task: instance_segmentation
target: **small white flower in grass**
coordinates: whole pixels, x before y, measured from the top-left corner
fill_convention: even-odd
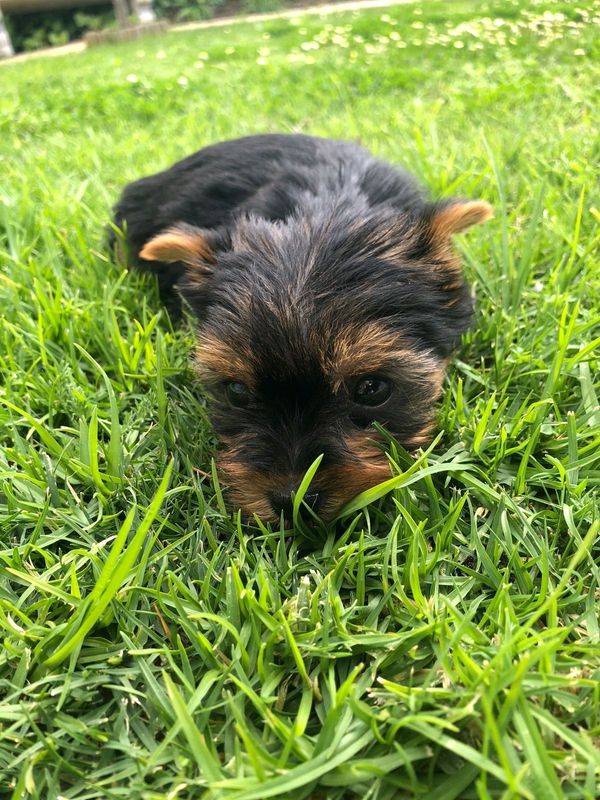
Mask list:
[[[459,49],[460,49],[464,48],[464,44],[462,41],[458,40],[453,43],[454,48]]]
[[[235,53],[235,47],[231,46],[230,46],[225,49],[225,53],[228,55],[231,55]]]
[[[407,46],[406,42],[402,41],[397,41],[396,43],[396,47],[400,49],[403,49],[407,47]]]
[[[184,87],[188,86],[189,82],[188,78],[185,76],[180,76],[177,80],[178,85]]]
[[[414,29],[423,29],[424,27],[424,23],[420,21],[417,21],[413,22],[411,27]]]
[[[159,60],[163,60],[167,57],[167,53],[163,50],[159,50],[156,54],[156,59]]]
[[[540,293],[543,291],[544,287],[543,283],[541,281],[537,281],[534,285],[533,288],[535,292]]]
[[[197,58],[203,60],[208,60],[209,56],[208,52],[204,51],[198,53]]]
[[[203,69],[205,65],[203,61],[198,61],[194,63],[194,68],[197,69]]]
[[[579,56],[584,56],[586,55],[586,51],[584,49],[580,48],[579,48],[575,50],[574,51],[574,55]]]
[[[269,63],[268,59],[263,57],[260,57],[256,59],[256,63],[259,65],[263,66],[268,64]]]
[[[133,73],[131,73],[126,76],[127,83],[128,82],[132,84],[135,84],[139,82],[139,79],[137,75]]]
[[[263,48],[259,48],[258,52],[259,56],[264,57],[268,56],[270,53],[270,48],[268,47],[261,47]]]

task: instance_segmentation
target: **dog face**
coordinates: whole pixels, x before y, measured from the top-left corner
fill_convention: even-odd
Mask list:
[[[241,218],[229,232],[178,225],[152,239],[139,254],[146,260],[186,263],[186,275],[177,288],[198,319],[195,360],[201,380],[211,396],[213,425],[224,446],[219,465],[229,487],[231,505],[269,521],[291,516],[292,497],[309,465],[322,453],[323,459],[305,499],[323,519],[331,519],[354,495],[391,476],[387,460],[372,424],[377,421],[408,449],[427,443],[448,357],[471,320],[472,302],[450,243],[450,236],[492,215],[487,203],[457,202],[429,206],[417,217],[370,209],[357,214],[351,205],[316,206],[308,216],[291,217],[284,224],[253,217]]]

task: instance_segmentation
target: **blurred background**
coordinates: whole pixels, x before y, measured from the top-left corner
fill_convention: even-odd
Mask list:
[[[4,15],[4,38],[0,32],[0,55],[8,56],[15,52],[29,51],[45,47],[64,45],[89,33],[117,27],[127,27],[140,23],[148,23],[158,19],[173,21],[185,21],[205,19],[224,14],[267,12],[299,4],[296,0],[0,0],[0,15]]]

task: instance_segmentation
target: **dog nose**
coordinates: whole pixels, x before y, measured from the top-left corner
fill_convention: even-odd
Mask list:
[[[274,491],[269,494],[271,505],[275,513],[279,516],[283,511],[284,518],[291,519],[293,514],[293,499],[292,494],[293,490],[287,491]],[[304,495],[303,500],[313,511],[317,510],[320,498],[318,492],[309,492]]]
[[[270,501],[274,512],[279,516],[280,516],[283,511],[284,518],[291,519],[293,511],[293,503],[291,491],[288,492],[284,491],[276,491],[270,493]]]

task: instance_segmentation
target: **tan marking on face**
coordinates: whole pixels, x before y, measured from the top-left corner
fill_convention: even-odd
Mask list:
[[[315,489],[323,492],[324,502],[320,512],[324,519],[332,519],[350,501],[359,494],[392,477],[391,467],[385,452],[376,445],[377,435],[374,431],[368,434],[358,434],[346,438],[345,443],[349,456],[345,464],[327,468],[317,473]],[[429,442],[433,423],[426,426],[409,441],[403,443],[408,450]]]
[[[206,265],[206,273],[210,272],[208,264],[214,263],[214,256],[203,232],[189,225],[181,224],[169,228],[159,234],[146,243],[140,252],[140,258],[151,261],[160,261],[168,263],[180,261],[192,266]]]
[[[334,340],[323,357],[323,368],[325,373],[331,376],[336,392],[345,380],[365,374],[372,374],[392,368],[406,373],[407,379],[432,386],[432,394],[437,398],[445,372],[443,363],[430,353],[414,349],[398,334],[375,322],[358,326],[349,326],[337,333]]]
[[[407,450],[411,451],[427,445],[431,442],[436,425],[434,420],[432,420],[423,426],[420,431],[404,441],[403,445]]]
[[[344,464],[321,468],[317,472],[309,490],[322,494],[323,504],[317,514],[326,521],[334,518],[343,506],[359,494],[392,477],[390,465],[385,453],[375,445],[377,434],[371,431],[367,434],[356,434],[345,439],[348,458]],[[234,448],[221,455],[218,466],[226,485],[226,493],[229,505],[234,510],[241,509],[245,518],[252,518],[254,514],[264,521],[279,523],[279,516],[274,512],[269,497],[270,493],[300,484],[303,475],[278,475],[263,473],[237,461],[238,451]],[[415,447],[428,441],[430,425],[413,437]]]
[[[210,334],[200,333],[198,337],[194,355],[194,366],[201,381],[208,384],[223,380],[234,380],[244,383],[250,387],[255,385],[254,373],[251,366],[252,360],[251,353],[248,348],[231,345]]]
[[[226,482],[226,492],[229,505],[233,509],[240,509],[245,517],[252,518],[255,513],[261,520],[274,522],[279,520],[274,512],[268,497],[275,487],[271,476],[237,462],[234,451],[222,455],[218,463],[218,467]]]
[[[325,494],[325,501],[319,511],[325,521],[333,519],[346,504],[359,494],[392,477],[390,466],[386,460],[382,460],[381,465],[372,464],[368,466],[338,468],[331,471],[324,484]]]
[[[326,468],[321,472],[317,474],[318,484],[315,488],[322,491],[324,499],[323,506],[318,510],[324,519],[332,519],[346,503],[362,492],[392,477],[389,461],[384,452],[376,447],[373,443],[374,436],[357,435],[346,439],[346,444],[349,454],[349,460],[344,464]]]

